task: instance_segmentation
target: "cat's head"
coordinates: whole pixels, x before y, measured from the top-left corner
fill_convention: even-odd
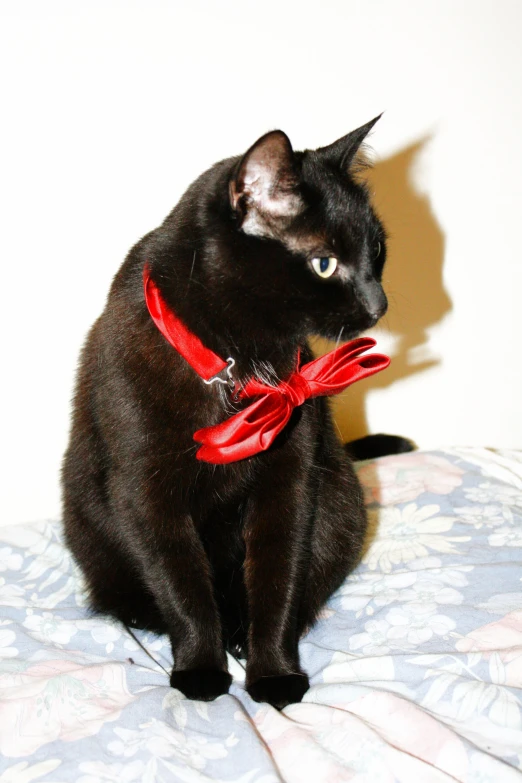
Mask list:
[[[258,140],[236,164],[229,182],[229,203],[235,219],[235,229],[242,238],[243,251],[255,268],[257,296],[269,306],[270,290],[289,318],[304,318],[307,331],[332,339],[348,339],[373,326],[387,310],[387,300],[381,285],[381,278],[386,255],[386,239],[384,230],[370,203],[367,187],[354,175],[356,156],[363,141],[379,117],[326,147],[295,153],[287,136],[280,130],[269,132]]]

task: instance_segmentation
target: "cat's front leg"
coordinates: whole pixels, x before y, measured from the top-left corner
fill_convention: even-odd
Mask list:
[[[246,548],[244,576],[248,599],[249,621],[248,659],[246,673],[247,690],[254,700],[267,702],[280,709],[290,703],[301,701],[310,684],[299,663],[297,622],[300,601],[304,590],[309,553],[308,545],[312,513],[312,508],[307,471],[297,455],[272,454],[272,468],[250,496],[244,533]]]
[[[193,531],[183,541],[179,540],[179,545],[162,554],[160,571],[157,576],[161,580],[162,572],[168,577],[163,583],[162,609],[167,618],[174,660],[174,668],[170,677],[170,685],[179,690],[188,698],[209,701],[228,692],[232,679],[227,670],[227,663],[219,612],[214,598],[210,566],[199,537]],[[187,524],[192,527],[191,519]]]
[[[227,662],[219,613],[214,594],[211,569],[205,550],[190,514],[167,514],[167,508],[162,508],[164,521],[158,523],[160,509],[156,507],[153,514],[149,513],[135,528],[134,551],[141,563],[144,582],[154,598],[168,629],[174,658],[174,667],[170,679],[171,686],[178,689],[188,698],[209,701],[228,691],[232,679],[227,670]]]

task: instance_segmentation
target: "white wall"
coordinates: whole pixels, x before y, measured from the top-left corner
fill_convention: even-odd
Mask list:
[[[516,0],[332,0],[183,2],[92,0],[3,0],[0,6],[1,137],[0,202],[1,211],[3,416],[2,523],[59,514],[58,468],[67,438],[69,403],[77,354],[86,330],[102,308],[110,280],[131,244],[163,219],[187,185],[201,170],[220,158],[241,152],[268,128],[283,127],[297,148],[325,145],[385,109],[371,141],[379,162],[373,173],[377,201],[393,239],[386,277],[391,307],[379,333],[380,346],[394,353],[392,369],[341,398],[339,417],[344,434],[360,434],[367,419],[370,430],[406,433],[426,448],[444,444],[522,446],[519,293],[521,286],[520,242],[522,170],[522,47],[522,4]]]

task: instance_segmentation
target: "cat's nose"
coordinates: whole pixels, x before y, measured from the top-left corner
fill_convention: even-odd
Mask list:
[[[388,303],[386,298],[383,293],[383,300],[378,306],[373,308],[369,310],[369,314],[375,324],[387,311],[388,307]]]
[[[381,308],[376,312],[369,312],[368,315],[369,324],[369,328],[373,327],[380,319],[385,313],[387,309],[387,304],[385,307]]]
[[[364,306],[372,327],[386,313],[388,306],[387,298],[380,284],[375,279],[358,286],[359,297]]]

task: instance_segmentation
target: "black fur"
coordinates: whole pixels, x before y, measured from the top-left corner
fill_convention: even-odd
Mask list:
[[[375,434],[352,441],[344,446],[346,451],[353,460],[360,461],[378,458],[386,455],[404,453],[410,452],[416,448],[415,444],[410,440],[399,436],[384,434]]]
[[[306,342],[312,333],[343,341],[374,325],[387,306],[380,282],[385,258],[385,233],[371,206],[365,186],[350,173],[358,148],[376,120],[321,150],[294,153],[286,136],[278,130],[264,136],[242,157],[221,162],[197,178],[162,225],[135,245],[114,279],[105,310],[91,331],[81,357],[70,442],[63,465],[64,520],[67,542],[86,576],[92,607],[127,624],[169,633],[175,658],[171,683],[191,698],[212,699],[229,689],[225,650],[247,655],[247,687],[252,697],[279,707],[302,698],[309,682],[299,663],[298,638],[316,619],[319,609],[359,561],[367,524],[362,493],[347,454],[335,434],[326,399],[307,400],[268,452],[222,467],[197,462],[193,432],[227,418],[234,406],[223,387],[207,386],[164,339],[148,315],[142,291],[142,271],[146,262],[166,302],[203,342],[222,357],[235,357],[238,378],[285,379],[293,370],[299,348],[304,362],[312,358]],[[310,259],[336,256],[339,264],[332,278],[320,279]]]

